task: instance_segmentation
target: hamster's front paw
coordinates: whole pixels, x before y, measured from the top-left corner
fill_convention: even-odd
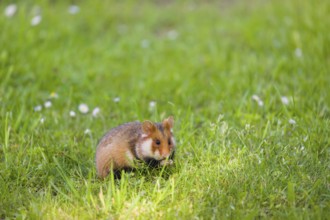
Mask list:
[[[166,160],[162,160],[160,163],[160,165],[164,166],[168,166],[173,164],[173,160],[169,159],[169,160],[164,159]]]

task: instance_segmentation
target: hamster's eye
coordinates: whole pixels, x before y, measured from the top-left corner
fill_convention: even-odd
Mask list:
[[[160,143],[160,140],[156,139],[155,141],[156,145],[160,145],[161,141]]]
[[[168,139],[168,145],[171,145],[171,141],[172,140]]]

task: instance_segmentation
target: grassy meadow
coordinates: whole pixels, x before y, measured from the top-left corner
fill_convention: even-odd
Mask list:
[[[330,214],[330,26],[330,2],[323,0],[301,0],[169,1],[164,0],[150,1],[75,1],[75,7],[68,1],[55,0],[31,1],[5,1],[0,2],[0,219],[265,219],[328,219]],[[98,141],[107,130],[125,122],[149,119],[157,122],[170,115],[174,116],[177,148],[174,166],[155,170],[143,167],[136,172],[123,174],[122,180],[115,180],[110,176],[104,180],[97,179],[94,162],[95,151]]]

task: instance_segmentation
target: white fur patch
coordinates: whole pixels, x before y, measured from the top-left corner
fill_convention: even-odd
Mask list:
[[[161,160],[162,159],[162,155],[161,157],[159,150],[156,150],[154,153],[154,155],[152,157],[157,160]]]
[[[171,165],[173,164],[173,160],[169,159],[169,160],[164,159],[166,160],[162,160],[160,163],[160,165],[164,166]]]
[[[138,154],[139,158],[148,157],[152,156],[152,139],[150,138],[144,141],[140,144]]]
[[[146,134],[142,134],[141,137],[144,138],[149,136]]]

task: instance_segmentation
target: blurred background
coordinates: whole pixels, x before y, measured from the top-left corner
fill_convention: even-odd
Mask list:
[[[106,108],[106,116],[120,117],[123,107],[131,119],[148,116],[149,102],[154,101],[164,111],[170,112],[173,106],[184,111],[188,108],[208,116],[217,117],[219,112],[233,112],[249,104],[243,104],[254,94],[267,98],[268,108],[275,107],[276,98],[283,96],[307,97],[312,90],[314,96],[328,98],[327,91],[323,89],[329,82],[328,76],[325,72],[329,62],[329,38],[327,34],[328,21],[324,17],[329,6],[325,1],[310,2],[306,1],[277,1],[254,0],[248,1],[106,1],[99,2],[81,1],[71,3],[67,1],[1,1],[1,69],[2,93],[13,98],[24,100],[30,110],[36,105],[38,99],[47,99],[50,93],[55,92],[61,97],[62,106],[70,101],[85,102]],[[116,98],[120,99],[121,109],[112,100]]]

